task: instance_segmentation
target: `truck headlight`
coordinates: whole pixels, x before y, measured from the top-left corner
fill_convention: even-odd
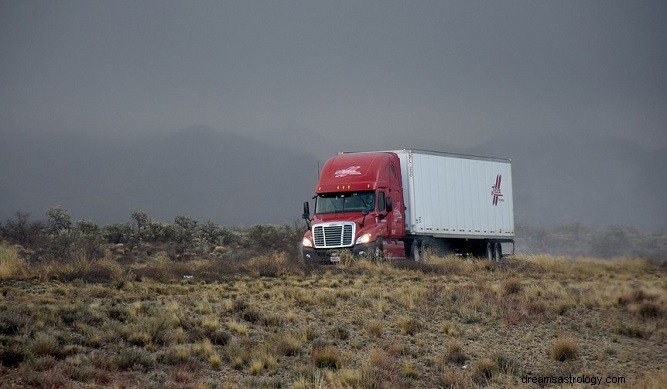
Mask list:
[[[371,240],[371,233],[367,233],[361,236],[357,239],[355,244],[362,244],[369,243]]]
[[[305,247],[313,247],[312,241],[309,239],[305,237],[304,237],[302,241],[302,246]]]

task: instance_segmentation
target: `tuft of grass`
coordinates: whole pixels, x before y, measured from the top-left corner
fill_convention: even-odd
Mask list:
[[[491,381],[494,376],[498,371],[498,367],[495,361],[488,358],[484,358],[479,361],[473,366],[472,374],[472,378],[475,383],[482,384]]]
[[[301,344],[297,338],[290,334],[286,334],[278,339],[276,343],[276,352],[283,356],[295,356],[299,354],[301,349]]]
[[[406,359],[404,359],[402,363],[401,374],[406,378],[412,379],[415,380],[419,378],[420,374],[413,361]]]
[[[657,318],[662,317],[664,313],[661,305],[656,302],[652,301],[644,301],[640,303],[629,307],[630,311],[635,313],[645,319],[653,319]]]
[[[243,335],[245,335],[249,333],[249,328],[245,325],[233,320],[232,321],[228,321],[226,325],[228,330]]]
[[[648,293],[641,289],[635,289],[628,293],[626,293],[618,297],[618,301],[619,305],[639,304],[645,301],[656,301],[657,296]]]
[[[457,337],[460,335],[460,331],[457,325],[454,323],[450,321],[444,321],[441,326],[441,330],[443,333],[452,337]]]
[[[223,346],[227,344],[230,341],[231,335],[227,332],[221,329],[217,329],[214,331],[209,333],[208,336],[210,340],[214,345]]]
[[[216,315],[209,315],[202,318],[201,325],[202,329],[206,332],[212,332],[216,330],[218,328],[220,324],[219,317]]]
[[[258,308],[252,307],[246,307],[241,313],[241,318],[244,320],[254,324],[264,320],[264,315]]]
[[[517,375],[520,369],[520,365],[517,359],[502,352],[497,352],[491,357],[496,366],[499,371],[505,374],[508,374],[512,376]]]
[[[468,359],[467,355],[464,353],[463,348],[461,344],[457,342],[452,342],[447,345],[444,352],[441,356],[441,364],[447,363],[451,363],[459,365],[463,365]]]
[[[623,324],[618,327],[616,331],[619,335],[628,336],[628,337],[641,339],[646,338],[650,335],[650,332],[644,329],[637,325],[627,325]]]
[[[311,358],[315,366],[319,368],[323,368],[332,369],[336,370],[342,367],[342,359],[339,352],[335,348],[327,346],[322,347],[314,348],[311,353]]]
[[[399,319],[399,327],[402,333],[408,335],[412,336],[416,334],[421,328],[421,323],[417,319],[410,317],[403,317]]]
[[[372,320],[367,323],[366,328],[367,331],[369,335],[375,338],[379,338],[382,336],[383,332],[384,323],[382,321],[376,320]]]
[[[222,366],[222,359],[218,354],[214,354],[209,357],[209,362],[212,368],[216,369],[220,369]]]
[[[575,359],[577,358],[579,353],[580,347],[578,343],[573,338],[569,337],[562,337],[557,339],[551,344],[551,348],[549,350],[549,354],[554,360],[562,362]]]
[[[463,389],[475,386],[467,375],[462,371],[460,370],[444,369],[440,374],[439,378],[441,387],[447,388],[458,389]]]
[[[11,336],[19,334],[19,333],[27,323],[27,319],[22,315],[18,313],[5,311],[0,311],[0,335],[7,335]]]
[[[514,295],[520,293],[522,290],[522,285],[520,280],[516,278],[512,278],[505,280],[502,284],[502,290],[504,295]]]
[[[542,301],[528,301],[525,305],[527,311],[529,315],[534,316],[540,316],[545,314],[547,310],[547,308],[546,304]]]
[[[30,344],[29,348],[32,354],[39,356],[52,356],[57,357],[60,353],[60,343],[55,337],[50,334],[44,333],[38,333],[34,338]]]

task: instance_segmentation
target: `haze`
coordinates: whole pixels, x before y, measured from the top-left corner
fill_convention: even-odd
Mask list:
[[[182,214],[229,224],[279,223],[300,217],[300,203],[312,196],[318,162],[341,150],[420,148],[498,156],[512,158],[515,175],[515,209],[518,222],[534,226],[579,221],[592,225],[631,224],[646,229],[667,228],[667,172],[667,3],[663,1],[195,1],[5,1],[0,2],[0,220],[22,209],[40,218],[46,208],[60,204],[79,218],[107,222],[128,220],[131,210],[142,209],[163,220]]]

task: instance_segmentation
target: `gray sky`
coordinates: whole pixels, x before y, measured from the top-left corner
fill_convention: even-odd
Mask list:
[[[0,131],[68,131],[115,137],[203,125],[304,148],[373,148],[374,139],[385,138],[397,147],[407,143],[422,147],[437,139],[457,147],[468,147],[497,137],[556,132],[572,137],[583,132],[626,138],[650,149],[667,148],[667,2],[661,1],[137,1],[1,1],[0,6]]]
[[[475,153],[512,158],[516,181],[516,216],[519,223],[543,225],[578,220],[595,225],[632,224],[651,229],[666,228],[667,150],[667,1],[536,1],[135,1],[0,1],[0,147],[0,203],[0,220],[21,209],[38,216],[48,207],[61,204],[79,217],[107,221],[127,218],[130,210],[142,208],[164,219],[179,213],[239,224],[281,220],[300,214],[301,201],[311,197],[318,163],[337,151],[409,148]],[[283,191],[264,202],[267,183]]]

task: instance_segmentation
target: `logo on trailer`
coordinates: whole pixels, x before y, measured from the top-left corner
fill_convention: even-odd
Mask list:
[[[495,185],[492,186],[492,192],[491,190],[492,198],[492,204],[497,207],[499,200],[499,198],[503,196],[501,190],[501,183],[502,177],[499,173],[499,175],[497,175]]]
[[[350,166],[350,167],[340,170],[336,171],[334,174],[335,178],[340,178],[345,177],[349,175],[361,175],[362,173],[358,171],[360,168],[360,166]]]

